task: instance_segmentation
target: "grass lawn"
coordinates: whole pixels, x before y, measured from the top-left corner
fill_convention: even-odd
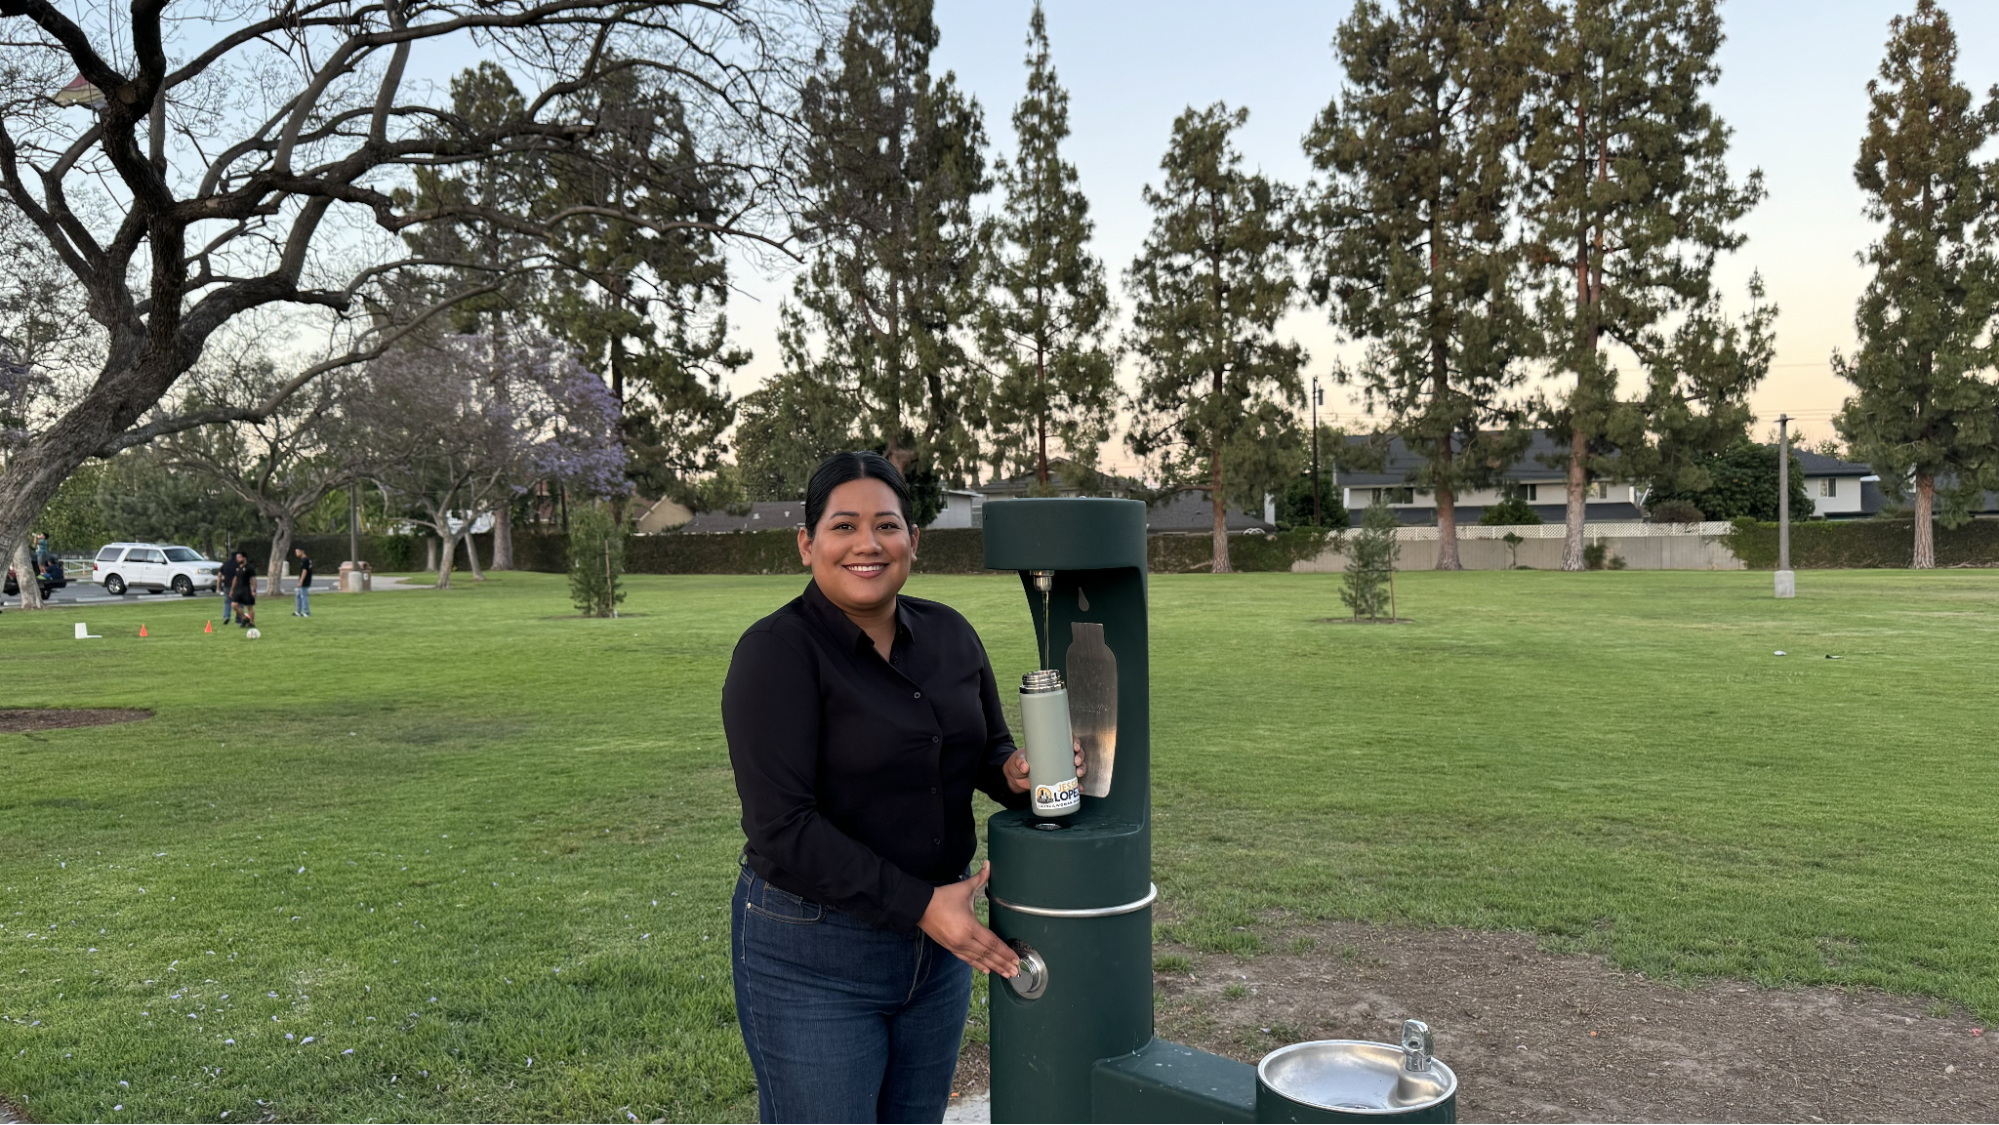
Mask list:
[[[796,578],[633,578],[623,621],[573,619],[559,577],[510,574],[453,590],[319,598],[308,623],[271,598],[260,641],[200,629],[221,608],[213,599],[88,610],[98,641],[69,640],[76,611],[0,616],[0,706],[153,707],[150,722],[0,737],[0,1089],[39,1119],[743,1119],[755,1110],[728,989],[726,905],[740,836],[717,710],[718,686],[740,630],[797,591]],[[1335,625],[1337,575],[1170,576],[1153,579],[1155,842],[1162,940],[1251,954],[1293,918],[1335,916],[1528,931],[1654,974],[1889,987],[1999,1015],[1999,837],[1988,695],[1999,624],[1999,573],[1801,572],[1798,600],[1774,602],[1764,573],[1408,574],[1399,580],[1402,627]],[[982,631],[1003,681],[1034,663],[1024,601],[1013,579],[929,577],[909,589],[960,606]]]

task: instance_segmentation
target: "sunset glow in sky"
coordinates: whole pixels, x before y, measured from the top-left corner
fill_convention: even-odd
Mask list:
[[[1849,391],[1827,363],[1833,350],[1852,346],[1852,309],[1867,277],[1854,256],[1874,237],[1851,173],[1867,107],[1865,87],[1878,66],[1890,19],[1913,4],[1883,0],[1734,0],[1723,7],[1728,37],[1713,101],[1735,134],[1730,162],[1740,175],[1760,166],[1770,195],[1742,226],[1750,242],[1721,269],[1724,292],[1739,298],[1751,271],[1760,270],[1780,311],[1776,367],[1754,398],[1760,434],[1788,411],[1811,439],[1830,435],[1829,417]],[[1252,110],[1240,143],[1248,162],[1287,182],[1303,182],[1309,170],[1298,141],[1340,82],[1329,44],[1351,5],[1343,0],[1242,0],[1224,5],[1167,0],[1046,0],[1054,64],[1072,99],[1069,157],[1077,166],[1097,223],[1096,253],[1106,262],[1115,287],[1151,222],[1139,190],[1155,179],[1173,118],[1187,106],[1223,101]],[[938,0],[941,45],[933,61],[981,101],[996,152],[1011,150],[1010,113],[1024,86],[1023,43],[1031,0]],[[731,316],[757,360],[737,380],[738,394],[752,389],[776,366],[776,303],[789,289],[789,277],[738,273],[745,299],[732,302]],[[1960,38],[1960,80],[1982,96],[1999,78],[1999,3],[1945,0]],[[1311,371],[1323,374],[1337,354],[1350,354],[1318,310],[1300,310],[1284,326],[1312,352]],[[1366,425],[1336,389],[1326,396],[1348,425]]]

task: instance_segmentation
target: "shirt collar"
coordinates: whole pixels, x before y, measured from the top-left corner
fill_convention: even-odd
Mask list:
[[[814,580],[809,580],[802,599],[827,627],[851,649],[873,648],[873,640],[845,613],[827,599]],[[913,641],[913,633],[907,608],[898,594],[897,605],[897,636],[899,640]]]

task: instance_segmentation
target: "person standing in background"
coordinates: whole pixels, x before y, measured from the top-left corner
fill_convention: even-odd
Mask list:
[[[234,603],[233,598],[235,578],[238,570],[237,553],[232,553],[225,557],[216,579],[216,590],[224,599],[224,622],[225,626],[232,622]]]
[[[311,617],[308,593],[313,575],[313,563],[302,547],[296,545],[293,549],[299,572],[295,595],[295,604],[294,617]]]

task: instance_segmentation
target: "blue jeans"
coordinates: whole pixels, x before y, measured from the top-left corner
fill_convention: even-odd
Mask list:
[[[744,866],[739,875],[732,906],[732,961],[738,1020],[758,1082],[760,1120],[767,1122],[939,1122],[947,1106],[969,1005],[971,969],[926,935],[904,936],[876,928],[852,916],[776,888]]]
[[[297,589],[295,595],[295,612],[302,616],[310,616],[310,610],[308,596],[309,592],[307,587],[300,585]]]

